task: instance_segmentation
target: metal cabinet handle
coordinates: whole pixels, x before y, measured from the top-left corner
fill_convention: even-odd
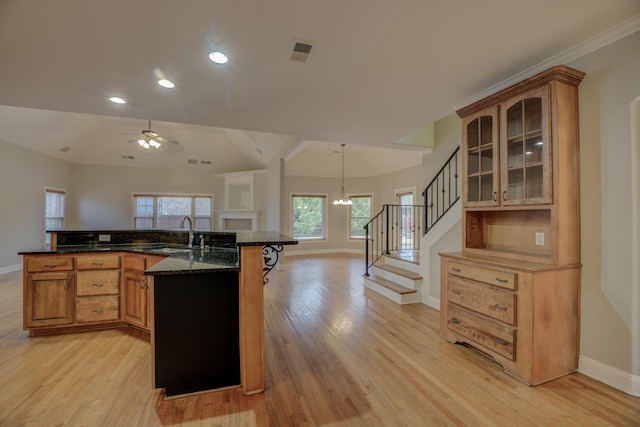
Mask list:
[[[451,293],[456,294],[454,295],[459,295],[462,293],[459,290],[455,289],[451,289]]]
[[[503,201],[507,201],[507,191],[505,191],[507,190],[503,191],[502,196]]]
[[[460,269],[455,267],[451,267],[451,270],[455,272],[459,272],[461,271]]]
[[[103,286],[103,283],[97,282],[93,283],[92,282],[92,286],[99,287]]]
[[[497,201],[497,192],[494,191],[493,194],[493,201]]]
[[[145,288],[145,283],[146,279],[141,279],[140,282],[140,288],[143,289]]]
[[[72,276],[68,275],[66,281],[67,288],[68,287],[72,286],[71,285],[71,277]]]
[[[507,345],[508,343],[508,342],[504,340],[497,337],[494,337],[496,343],[502,345]]]
[[[53,268],[57,266],[57,264],[55,263],[47,263],[49,264],[44,264],[45,267],[49,268]]]
[[[94,313],[99,313],[103,312],[103,309],[101,308],[98,308],[90,310]]]
[[[93,265],[100,266],[101,266],[105,263],[100,261],[95,261],[94,260]]]
[[[461,323],[460,320],[456,319],[458,318],[452,317],[451,319],[451,323],[457,324]]]
[[[495,280],[501,283],[507,283],[508,281],[508,279],[501,279],[503,278],[496,277]]]
[[[493,307],[499,310],[506,311],[508,307],[507,306],[503,306],[496,303]]]

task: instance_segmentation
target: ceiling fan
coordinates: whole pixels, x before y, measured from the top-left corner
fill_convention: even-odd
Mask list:
[[[164,143],[171,144],[176,146],[180,144],[176,141],[167,139],[162,137],[155,131],[151,129],[151,121],[149,120],[148,128],[141,131],[137,138],[127,142],[136,142],[142,147],[146,149],[155,148],[160,148]]]

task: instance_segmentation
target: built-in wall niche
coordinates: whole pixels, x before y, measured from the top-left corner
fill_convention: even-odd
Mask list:
[[[225,177],[225,208],[227,211],[232,210],[253,210],[254,205],[253,200],[253,188],[254,174],[249,175],[229,176]]]

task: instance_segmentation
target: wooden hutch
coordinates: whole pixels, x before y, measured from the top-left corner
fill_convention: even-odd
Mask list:
[[[539,384],[577,370],[579,350],[580,264],[578,105],[578,86],[585,74],[565,66],[557,66],[459,110],[462,121],[462,159],[463,191],[462,222],[463,232],[462,253],[441,253],[441,335],[450,341],[465,343],[492,357],[509,374],[530,385]]]

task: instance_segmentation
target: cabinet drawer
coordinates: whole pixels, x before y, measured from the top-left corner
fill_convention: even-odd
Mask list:
[[[515,294],[509,292],[496,289],[484,285],[471,283],[458,279],[453,276],[449,275],[447,286],[447,300],[480,313],[515,326]]]
[[[26,267],[28,272],[49,271],[70,271],[74,269],[73,256],[50,256],[45,257],[26,257]]]
[[[143,257],[124,256],[124,268],[130,270],[134,270],[142,272],[142,271],[146,270],[146,259]]]
[[[467,278],[505,288],[515,290],[516,288],[516,273],[504,271],[487,267],[476,266],[460,263],[453,261],[449,261],[447,270],[449,274]]]
[[[452,305],[447,305],[448,312],[447,327],[451,330],[488,349],[492,350],[501,355],[515,361],[515,345],[516,331],[513,329],[493,321],[485,319]]]
[[[81,271],[77,272],[77,296],[102,295],[117,295],[119,292],[119,285],[120,271],[116,270],[110,271],[106,270],[104,271]]]
[[[108,269],[116,269],[120,268],[120,255],[102,254],[97,255],[86,255],[78,256],[76,261],[78,270]]]
[[[108,321],[119,319],[119,296],[104,296],[102,297],[96,297],[80,298],[76,300],[76,323],[82,323]]]

